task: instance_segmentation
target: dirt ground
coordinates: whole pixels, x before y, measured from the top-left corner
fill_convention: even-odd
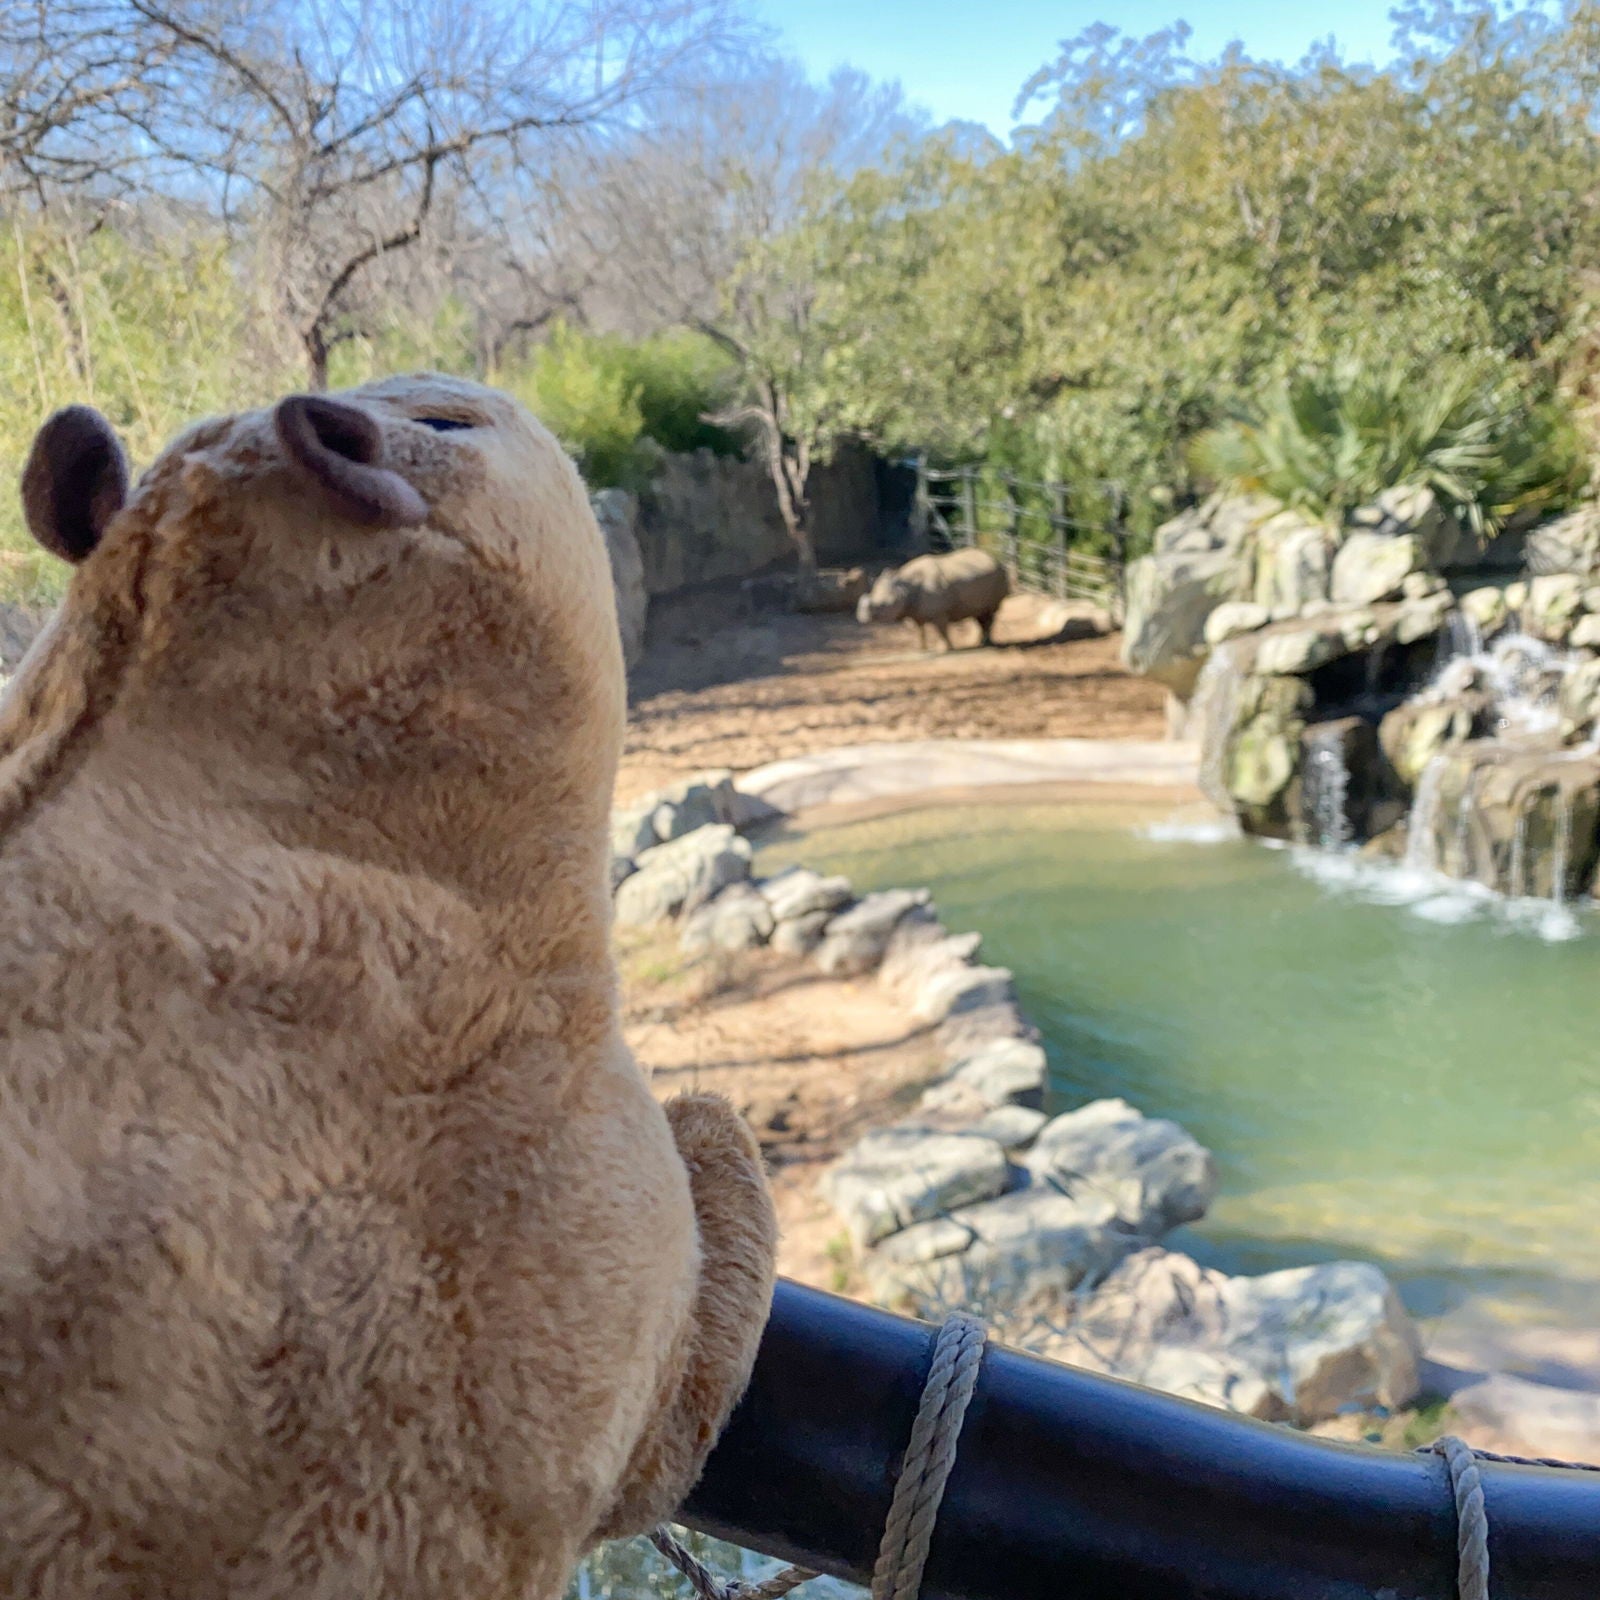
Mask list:
[[[617,796],[622,804],[695,771],[719,767],[741,770],[842,745],[927,738],[1161,738],[1165,730],[1161,690],[1130,675],[1120,666],[1116,635],[1039,643],[1039,602],[1029,595],[1008,600],[997,622],[994,649],[978,648],[976,624],[964,623],[954,631],[956,650],[921,653],[911,627],[864,627],[851,616],[804,616],[777,610],[751,612],[735,590],[721,587],[653,607],[646,658],[635,673],[628,737]]]
[[[762,953],[687,961],[678,952],[674,929],[625,937],[619,952],[625,981],[625,1035],[660,1098],[699,1088],[725,1094],[750,1119],[768,1164],[782,1230],[779,1271],[803,1282],[844,1292],[854,1289],[849,1250],[836,1216],[815,1190],[823,1168],[864,1132],[903,1114],[940,1067],[928,1030],[909,1026],[902,1010],[870,980],[837,979]]]

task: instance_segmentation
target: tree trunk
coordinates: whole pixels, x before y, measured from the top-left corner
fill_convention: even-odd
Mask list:
[[[769,464],[784,525],[796,549],[799,579],[802,589],[809,587],[817,575],[817,560],[809,520],[808,488],[810,464],[809,454],[804,445],[781,439],[769,456]]]
[[[320,324],[315,324],[303,336],[302,341],[305,354],[309,389],[313,392],[326,392],[328,387],[329,367],[329,347]]]

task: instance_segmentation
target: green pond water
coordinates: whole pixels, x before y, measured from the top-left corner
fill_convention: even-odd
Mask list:
[[[1110,1094],[1182,1123],[1216,1153],[1222,1192],[1209,1218],[1169,1242],[1229,1271],[1260,1271],[1346,1256],[1379,1262],[1419,1317],[1600,1330],[1600,923],[1546,906],[1515,906],[1399,872],[1219,837],[1215,828],[1162,825],[1152,815],[1091,805],[934,806],[775,840],[762,851],[762,871],[796,861],[848,875],[859,889],[927,884],[951,929],[982,931],[984,960],[1012,968],[1025,1009],[1045,1034],[1057,1110]]]

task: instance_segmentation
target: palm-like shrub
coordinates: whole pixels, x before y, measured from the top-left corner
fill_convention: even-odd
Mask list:
[[[1416,373],[1397,365],[1386,372],[1345,363],[1320,373],[1304,373],[1278,384],[1228,422],[1197,437],[1191,448],[1191,461],[1198,474],[1226,488],[1265,492],[1285,503],[1337,521],[1384,490],[1403,483],[1429,486],[1481,538],[1522,525],[1575,499],[1587,472],[1575,429],[1566,409],[1553,399],[1538,400],[1495,386],[1465,368]]]

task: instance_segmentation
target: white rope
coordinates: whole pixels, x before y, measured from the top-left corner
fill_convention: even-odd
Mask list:
[[[1448,1469],[1457,1518],[1458,1600],[1489,1600],[1489,1525],[1478,1462],[1483,1461],[1581,1471],[1600,1471],[1600,1466],[1545,1457],[1531,1458],[1474,1449],[1455,1436],[1445,1436],[1420,1449],[1420,1453],[1442,1456]]]
[[[977,1383],[986,1336],[984,1324],[968,1315],[956,1313],[940,1329],[892,1500],[872,1578],[871,1600],[916,1600],[944,1490],[954,1463],[962,1423]],[[739,1584],[720,1578],[691,1554],[663,1525],[650,1532],[650,1542],[686,1577],[699,1600],[778,1600],[817,1574],[800,1566],[784,1568],[760,1584]]]
[[[1441,1456],[1447,1465],[1456,1512],[1458,1565],[1457,1586],[1459,1600],[1489,1600],[1488,1520],[1477,1457],[1470,1447],[1454,1435],[1437,1439],[1428,1449],[1434,1454]]]
[[[962,1424],[979,1374],[987,1331],[981,1320],[959,1313],[949,1318],[940,1330],[891,1505],[872,1580],[871,1600],[916,1600],[943,1493],[954,1462]]]

